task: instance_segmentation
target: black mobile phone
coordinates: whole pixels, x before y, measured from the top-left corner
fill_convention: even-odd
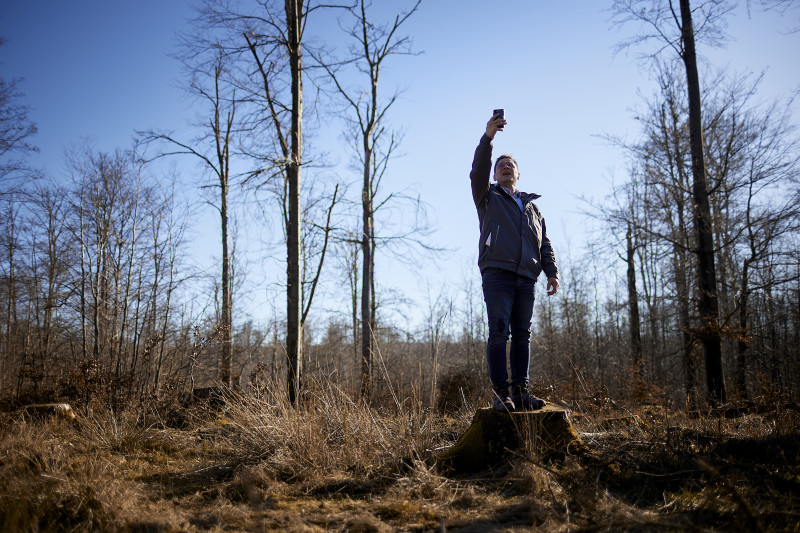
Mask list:
[[[494,117],[503,119],[504,117],[504,109],[495,109],[493,110],[493,114],[492,116]]]

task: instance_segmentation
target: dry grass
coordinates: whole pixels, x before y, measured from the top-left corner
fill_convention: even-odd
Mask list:
[[[117,531],[140,532],[213,531],[571,531],[800,531],[800,419],[795,411],[773,411],[730,419],[687,416],[660,408],[636,408],[635,413],[598,411],[573,418],[588,445],[588,453],[548,463],[522,456],[473,477],[446,477],[433,468],[435,456],[454,442],[470,423],[471,411],[445,418],[424,408],[421,402],[411,397],[379,409],[355,401],[330,383],[316,383],[306,389],[300,408],[289,407],[276,387],[266,387],[243,394],[228,394],[225,408],[198,407],[162,416],[98,412],[74,426],[55,422],[31,423],[9,414],[0,419],[0,530],[5,531]],[[170,420],[182,419],[181,428],[171,427]]]

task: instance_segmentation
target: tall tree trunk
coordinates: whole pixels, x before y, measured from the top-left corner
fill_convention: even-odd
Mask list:
[[[688,259],[686,250],[690,248],[691,237],[682,230],[686,227],[685,215],[686,211],[682,195],[678,194],[675,198],[673,208],[677,222],[673,230],[676,239],[672,248],[672,261],[678,314],[677,318],[682,340],[682,365],[684,376],[684,389],[688,409],[693,410],[697,408],[698,393],[697,376],[697,349],[692,333],[688,276]],[[682,157],[675,157],[681,184],[685,175]],[[678,145],[676,134],[676,145]]]
[[[138,195],[134,202],[134,208],[132,214],[131,233],[128,252],[128,261],[122,300],[122,310],[120,324],[120,330],[117,349],[120,355],[117,361],[117,367],[114,372],[118,379],[122,379],[122,374],[130,367],[132,356],[131,346],[126,337],[127,331],[129,327],[135,332],[136,323],[132,325],[128,324],[129,320],[130,303],[133,284],[133,270],[139,235],[139,213],[140,203]],[[132,377],[128,382],[132,382]],[[128,391],[130,393],[130,384]]]
[[[9,204],[9,219],[7,231],[7,302],[5,331],[6,345],[5,356],[10,366],[19,364],[18,368],[16,392],[18,397],[21,393],[24,382],[24,354],[21,361],[15,361],[16,354],[21,351],[19,346],[17,313],[16,290],[17,285],[15,255],[17,247],[16,238],[17,234],[16,227],[16,213],[13,199]]]
[[[300,202],[302,149],[302,117],[303,107],[301,42],[302,2],[298,0],[286,0],[285,5],[288,34],[289,60],[292,80],[291,137],[291,158],[287,163],[289,222],[287,230],[287,325],[288,381],[289,402],[296,405],[300,389],[303,355],[301,283],[301,236],[300,227],[301,207]]]
[[[360,352],[359,339],[359,301],[358,280],[359,282],[358,261],[358,247],[354,245],[352,252],[348,251],[351,255],[350,260],[352,261],[348,275],[351,292],[351,318],[352,324],[353,362],[358,366],[359,356]],[[355,387],[355,380],[352,385]],[[355,379],[355,375],[352,377]]]
[[[353,57],[343,63],[354,63],[359,71],[369,77],[369,88],[351,93],[342,83],[331,63],[320,61],[339,91],[354,113],[354,121],[358,124],[361,147],[357,149],[361,155],[363,176],[362,193],[362,226],[359,240],[362,256],[361,289],[361,358],[360,395],[362,399],[368,397],[372,389],[375,346],[376,306],[375,283],[375,199],[380,181],[395,146],[395,136],[391,132],[385,146],[380,140],[385,131],[382,123],[386,112],[396,99],[396,95],[381,103],[378,92],[381,64],[389,55],[406,53],[407,37],[396,36],[396,31],[418,8],[420,0],[408,11],[398,14],[390,25],[368,21],[367,11],[371,3],[361,0],[347,8],[353,16],[354,26],[348,32],[358,45],[353,47]]]
[[[747,286],[747,277],[749,274],[749,261],[745,259],[741,275],[742,284],[741,282],[739,301],[739,337],[737,342],[736,361],[734,376],[735,381],[736,393],[743,398],[747,398],[746,370],[747,354],[749,342],[747,337],[748,323],[749,289]]]
[[[177,257],[175,244],[173,238],[173,232],[172,221],[170,221],[168,246],[169,254],[169,280],[168,278],[165,300],[165,306],[162,321],[161,330],[158,336],[159,342],[159,350],[155,367],[155,373],[153,385],[153,393],[157,394],[159,389],[162,372],[162,367],[166,350],[168,328],[172,302],[171,297],[176,285],[175,281]]]
[[[368,398],[372,386],[373,346],[373,322],[372,303],[373,299],[372,294],[374,273],[373,268],[373,214],[371,176],[371,151],[368,138],[365,134],[364,143],[364,154],[362,204],[362,233],[361,237],[362,257],[361,317],[362,334],[361,339],[361,377],[360,396],[364,399]]]
[[[219,156],[220,172],[219,176],[220,182],[220,206],[222,253],[222,267],[221,278],[222,288],[221,323],[220,327],[221,331],[222,348],[219,379],[221,384],[227,387],[231,386],[232,344],[231,339],[232,331],[232,299],[230,291],[231,286],[230,275],[229,239],[228,224],[229,220],[228,211],[228,163],[226,155],[220,152],[220,144],[218,140],[217,147]],[[216,129],[218,137],[220,131],[218,114],[217,110],[216,117]],[[224,148],[227,153],[227,140]]]
[[[753,193],[753,184],[751,180],[746,214],[750,255],[744,259],[740,276],[740,283],[738,300],[739,316],[739,332],[735,357],[734,382],[737,395],[745,400],[748,396],[746,376],[748,350],[750,342],[748,318],[749,320],[749,299],[751,291],[749,284],[750,266],[758,260],[757,244],[759,240],[754,230],[754,226],[751,216]]]
[[[96,247],[96,263],[94,275],[92,283],[93,301],[93,313],[92,317],[93,325],[93,344],[92,355],[94,360],[99,360],[100,352],[100,311],[103,300],[101,290],[101,281],[103,261],[105,254],[104,244],[99,235],[101,231],[99,225],[96,230],[98,233]]]
[[[691,331],[691,323],[689,303],[689,292],[686,268],[687,264],[685,250],[678,244],[674,244],[673,249],[673,265],[676,287],[676,298],[678,309],[678,320],[681,334],[683,354],[682,358],[684,377],[684,388],[688,407],[694,410],[697,406],[697,365],[695,344]],[[679,215],[679,220],[683,220],[681,208]]]
[[[87,325],[87,314],[86,287],[88,279],[86,264],[86,257],[87,253],[86,248],[85,216],[84,197],[81,190],[80,203],[79,218],[78,222],[79,226],[79,235],[81,251],[80,260],[80,309],[81,333],[81,356],[82,360],[86,360],[88,356]]]
[[[627,257],[626,256],[627,270],[627,281],[629,316],[631,349],[635,383],[636,388],[639,389],[643,384],[644,377],[643,372],[643,359],[640,326],[640,315],[636,285],[635,262],[635,249],[633,245],[633,240],[631,224],[629,221],[626,235]]]
[[[221,300],[217,314],[217,321],[215,334],[220,341],[220,349],[217,378],[220,385],[229,387],[232,383],[232,274],[231,270],[229,196],[231,145],[234,140],[234,121],[237,103],[235,90],[226,89],[227,84],[224,80],[230,58],[222,49],[214,48],[214,58],[209,63],[192,53],[182,59],[186,68],[192,72],[193,81],[189,85],[191,91],[209,102],[213,110],[213,116],[209,122],[208,138],[214,140],[214,157],[207,156],[203,148],[195,148],[168,135],[150,132],[148,140],[160,140],[167,141],[180,149],[172,154],[188,154],[199,158],[216,176],[220,190],[220,203],[218,207],[221,231]],[[213,79],[213,88],[206,90],[204,82],[200,81],[207,77]],[[191,46],[194,51],[194,42]]]
[[[700,86],[697,65],[693,26],[689,0],[680,0],[683,48],[682,58],[686,69],[689,107],[689,121],[693,184],[693,194],[695,205],[695,225],[697,236],[699,311],[701,323],[698,330],[704,349],[707,393],[709,401],[714,404],[724,402],[726,398],[722,366],[721,336],[719,326],[719,309],[716,280],[712,225],[703,148]]]

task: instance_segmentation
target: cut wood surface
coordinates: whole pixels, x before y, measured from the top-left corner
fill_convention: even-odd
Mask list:
[[[557,406],[547,405],[542,410],[513,412],[501,412],[489,407],[477,409],[470,426],[455,445],[437,458],[437,465],[445,471],[460,473],[475,473],[500,464],[509,459],[513,453],[524,453],[544,457],[577,453],[585,448],[580,438],[570,423],[567,411]]]

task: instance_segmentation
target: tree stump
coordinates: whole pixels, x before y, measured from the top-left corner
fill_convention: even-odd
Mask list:
[[[454,473],[475,473],[507,461],[515,452],[545,458],[583,451],[585,446],[571,424],[566,410],[548,404],[542,410],[514,412],[509,413],[497,411],[490,407],[478,409],[473,418],[471,425],[454,446],[437,457],[437,465],[442,470]]]
[[[30,420],[37,421],[42,421],[48,419],[53,419],[75,423],[79,420],[74,411],[68,403],[49,403],[47,404],[32,404],[25,406],[20,410],[23,415]]]

